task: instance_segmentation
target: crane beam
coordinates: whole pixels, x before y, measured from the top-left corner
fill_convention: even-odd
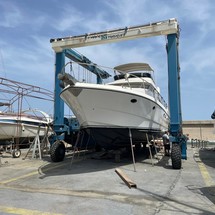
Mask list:
[[[175,18],[164,21],[156,22],[143,25],[136,26],[110,30],[95,33],[91,33],[77,36],[66,37],[62,38],[51,39],[50,41],[55,52],[61,52],[65,49],[96,45],[116,42],[133,39],[149,37],[154,36],[174,34],[177,34],[179,29],[177,20]]]
[[[86,57],[85,56],[80,54],[74,50],[72,49],[65,49],[64,52],[66,57],[67,57],[75,62],[79,63],[81,66],[90,71],[96,75],[98,76],[98,75],[103,79],[105,79],[111,76],[109,73],[102,69],[98,68],[96,64],[95,64]]]

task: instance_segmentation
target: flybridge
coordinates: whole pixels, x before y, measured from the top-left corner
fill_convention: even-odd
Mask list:
[[[102,44],[121,41],[147,37],[162,35],[177,34],[179,29],[177,20],[174,18],[168,20],[141,25],[138,26],[128,27],[117,29],[104,31],[95,33],[91,33],[77,36],[66,37],[62,38],[51,39],[50,42],[52,43],[52,47],[55,51],[56,52],[60,52],[65,49],[71,48],[75,48],[94,45]]]

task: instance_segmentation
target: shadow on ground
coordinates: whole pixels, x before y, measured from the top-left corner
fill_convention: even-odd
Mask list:
[[[213,168],[215,168],[215,148],[203,148],[205,149],[200,149],[199,152],[199,156],[201,160],[204,164]]]
[[[215,204],[215,186],[210,186],[212,187],[206,187],[200,188],[200,190],[203,194],[205,196],[213,203]]]
[[[120,160],[120,162],[115,162],[114,155],[107,154],[105,155],[104,153],[100,152],[98,153],[92,152],[90,153],[85,153],[75,154],[74,158],[72,153],[68,154],[62,162],[54,163],[50,161],[47,159],[49,163],[39,167],[39,171],[43,176],[41,177],[46,177],[56,175],[57,175],[80,174],[92,172],[96,172],[105,170],[109,169],[118,168],[123,165],[128,165],[133,163],[132,157],[130,152],[126,152],[122,153]],[[145,162],[149,157],[149,152],[146,150],[140,150],[136,152],[135,153],[135,161],[138,162],[145,163]],[[150,165],[152,164],[148,162],[146,162]],[[165,164],[165,161],[161,161],[164,162]]]

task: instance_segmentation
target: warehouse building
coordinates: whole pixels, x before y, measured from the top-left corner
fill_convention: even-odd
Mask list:
[[[189,139],[195,139],[208,141],[215,142],[215,121],[213,120],[206,120],[202,121],[183,121],[183,125],[182,123],[183,129],[183,133],[185,134],[189,134]]]

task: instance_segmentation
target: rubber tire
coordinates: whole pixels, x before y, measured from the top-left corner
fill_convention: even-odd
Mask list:
[[[173,143],[172,146],[171,158],[172,160],[172,168],[175,169],[181,169],[182,165],[181,156],[181,148],[179,144],[177,143]]]
[[[19,149],[14,149],[12,152],[12,157],[15,158],[19,158],[21,155],[21,150]]]
[[[64,160],[65,154],[66,149],[64,143],[60,141],[56,141],[51,147],[50,152],[51,160],[54,162],[60,162]]]

